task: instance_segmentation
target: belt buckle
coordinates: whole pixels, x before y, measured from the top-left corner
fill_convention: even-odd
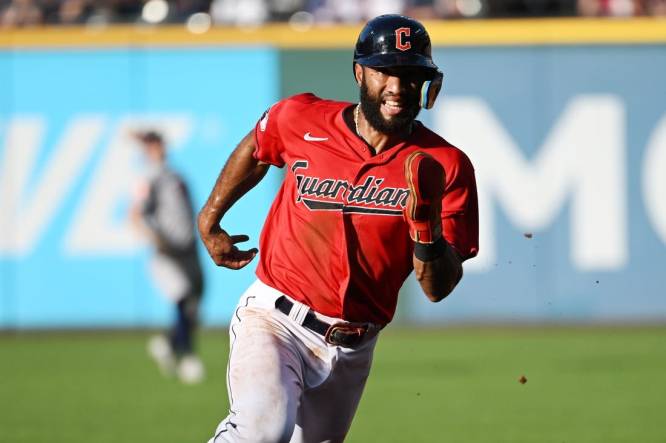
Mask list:
[[[330,326],[326,332],[325,339],[326,342],[333,345],[340,346],[348,348],[352,348],[356,346],[360,343],[368,329],[367,325],[348,323],[337,323]]]

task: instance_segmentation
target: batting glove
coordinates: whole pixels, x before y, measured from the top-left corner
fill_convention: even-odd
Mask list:
[[[416,151],[409,155],[404,164],[405,177],[409,190],[409,194],[403,214],[409,228],[410,237],[417,243],[432,244],[436,242],[442,237],[441,202],[444,193],[445,179],[445,173],[441,164],[430,155],[421,151]]]

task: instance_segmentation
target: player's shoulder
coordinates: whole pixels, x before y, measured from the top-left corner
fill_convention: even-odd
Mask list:
[[[185,180],[180,172],[174,169],[170,166],[165,166],[161,171],[158,177],[158,182],[161,186],[165,188],[182,187],[186,187]]]
[[[345,102],[321,98],[310,92],[306,92],[290,96],[278,102],[276,105],[282,107],[282,112],[293,113],[298,113],[303,117],[307,116],[300,113],[306,111],[312,111],[325,112],[330,111],[335,112],[350,104]]]
[[[462,167],[466,167],[473,168],[472,162],[464,151],[460,148],[454,145],[424,125],[420,124],[417,140],[418,148],[426,151],[442,162],[446,165],[458,165]]]

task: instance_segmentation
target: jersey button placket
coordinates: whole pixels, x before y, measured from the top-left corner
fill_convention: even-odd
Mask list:
[[[359,138],[358,140],[358,144],[356,144],[356,147],[357,151],[361,156],[364,162],[366,162],[370,159],[374,157],[373,156],[369,147],[365,141]]]
[[[342,311],[345,312],[346,297],[351,277],[352,270],[349,269],[350,257],[349,259],[350,249],[349,245],[355,242],[356,235],[353,221],[355,213],[347,212],[344,209],[354,204],[348,199],[352,194],[354,188],[359,185],[364,174],[364,170],[368,167],[366,162],[372,157],[368,156],[364,162],[360,164],[356,173],[349,176],[349,182],[350,186],[345,196],[343,211],[341,211],[341,218],[343,230],[343,235],[344,247],[340,249],[343,255],[341,259],[346,265],[348,271],[341,282],[340,293]],[[364,153],[368,153],[368,148],[364,145],[359,147]]]
[[[346,272],[342,277],[339,289],[340,305],[344,314],[345,309],[346,295],[351,277],[351,273],[349,255],[349,244],[354,241],[352,215],[344,210],[350,203],[349,198],[354,187],[357,186],[358,178],[365,164],[364,162],[359,164],[359,170],[355,173],[350,173],[348,177],[349,187],[345,193],[343,200],[343,208],[340,212],[340,219],[342,226],[342,239],[343,245],[340,249],[340,260],[344,265]],[[361,151],[367,152],[366,146],[360,146]]]

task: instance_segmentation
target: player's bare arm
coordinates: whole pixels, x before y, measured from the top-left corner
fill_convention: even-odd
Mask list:
[[[129,221],[136,233],[145,239],[159,251],[164,251],[166,248],[166,243],[156,230],[146,223],[144,213],[145,202],[148,197],[149,189],[148,183],[141,183],[136,189],[135,194],[136,194],[128,212]]]
[[[451,293],[461,279],[463,274],[462,261],[459,255],[454,248],[444,241],[445,249],[444,254],[434,260],[424,261],[414,256],[413,261],[416,278],[425,294],[432,302],[439,302]]]
[[[202,240],[210,256],[217,265],[233,269],[239,269],[247,265],[256,255],[258,250],[254,248],[247,250],[240,250],[235,244],[249,240],[248,235],[231,235],[221,228],[220,223],[223,217],[233,204],[257,184],[266,175],[269,165],[254,159],[255,141],[252,130],[241,141],[232,153],[218,177],[215,186],[198,216],[198,229]]]

